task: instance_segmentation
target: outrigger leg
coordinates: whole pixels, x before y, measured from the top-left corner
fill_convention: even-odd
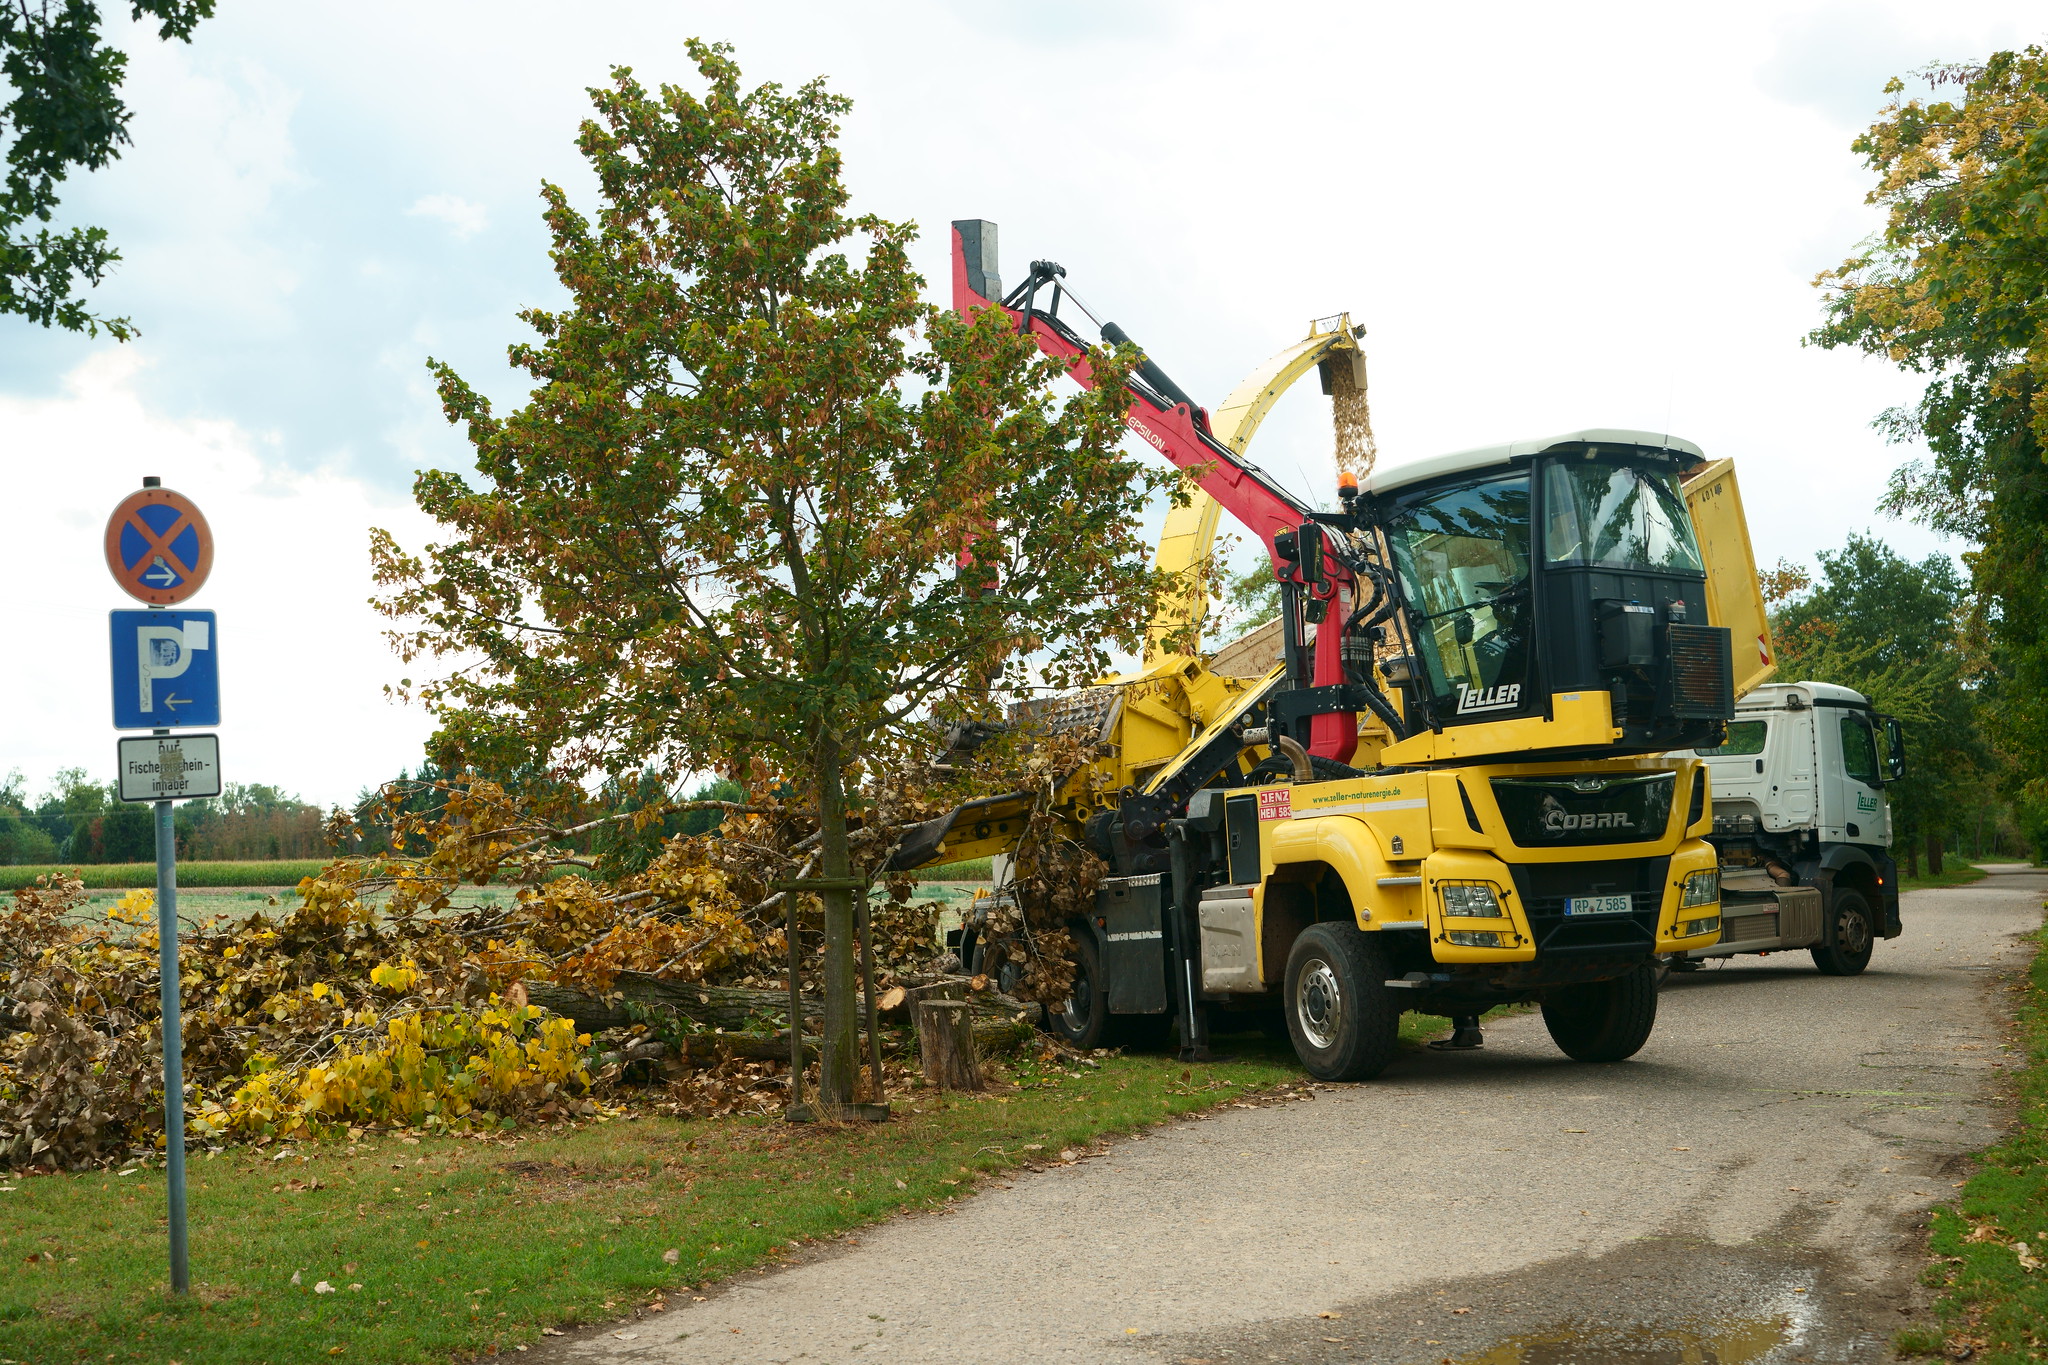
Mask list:
[[[1484,1040],[1477,1013],[1453,1016],[1454,1031],[1450,1039],[1436,1040],[1429,1043],[1430,1048],[1444,1051],[1477,1049],[1483,1047]]]

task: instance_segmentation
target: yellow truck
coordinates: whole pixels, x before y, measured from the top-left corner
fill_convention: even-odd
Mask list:
[[[1452,1016],[1454,1048],[1480,1045],[1477,1017],[1492,1005],[1534,999],[1559,1047],[1581,1061],[1619,1061],[1640,1049],[1654,1026],[1659,966],[1718,941],[1721,900],[1706,763],[1675,751],[1716,747],[1739,694],[1769,676],[1769,644],[1745,531],[1687,513],[1686,477],[1734,478],[1692,444],[1663,434],[1596,428],[1375,469],[1361,486],[1340,487],[1337,513],[1302,506],[1243,456],[1253,421],[1218,424],[1148,359],[1131,381],[1131,426],[1264,542],[1280,588],[1280,660],[1263,678],[1224,679],[1162,631],[1142,673],[1072,703],[1103,740],[1095,769],[1073,775],[1058,796],[1071,832],[1110,864],[1093,914],[1076,918],[1077,985],[1052,1024],[1078,1045],[1102,1042],[1120,1019],[1172,1018],[1186,1056],[1202,1057],[1215,1011],[1279,1013],[1306,1069],[1327,1080],[1371,1077],[1391,1059],[1403,1010]],[[1087,383],[1084,338],[1061,304],[1080,307],[1058,266],[1042,261],[1007,295],[996,277],[993,224],[955,223],[955,307],[1000,307]],[[1002,851],[1020,828],[1025,793],[974,803],[912,834],[897,861],[906,867]],[[1319,365],[1354,363],[1332,327],[1269,364],[1263,392]],[[1215,522],[1198,501],[1177,558],[1193,561]],[[1130,720],[1146,700],[1157,701],[1154,733]]]

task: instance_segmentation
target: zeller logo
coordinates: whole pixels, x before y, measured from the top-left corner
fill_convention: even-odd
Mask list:
[[[1459,683],[1459,701],[1456,709],[1459,714],[1510,708],[1518,705],[1521,684],[1513,684],[1475,690],[1463,683]]]

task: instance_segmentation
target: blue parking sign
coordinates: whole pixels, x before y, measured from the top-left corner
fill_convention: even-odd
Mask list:
[[[220,723],[218,638],[214,611],[117,610],[110,612],[114,728],[143,729],[216,726]]]

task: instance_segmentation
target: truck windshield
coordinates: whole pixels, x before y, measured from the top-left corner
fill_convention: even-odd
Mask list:
[[[1519,706],[1528,664],[1530,480],[1519,473],[1460,485],[1423,496],[1401,508],[1388,522],[1391,546],[1432,696],[1456,699],[1458,715],[1503,711]]]
[[[1547,563],[1587,564],[1624,569],[1702,571],[1702,564],[1689,513],[1675,477],[1624,463],[1567,456],[1549,461],[1545,473],[1546,524],[1544,553]]]

